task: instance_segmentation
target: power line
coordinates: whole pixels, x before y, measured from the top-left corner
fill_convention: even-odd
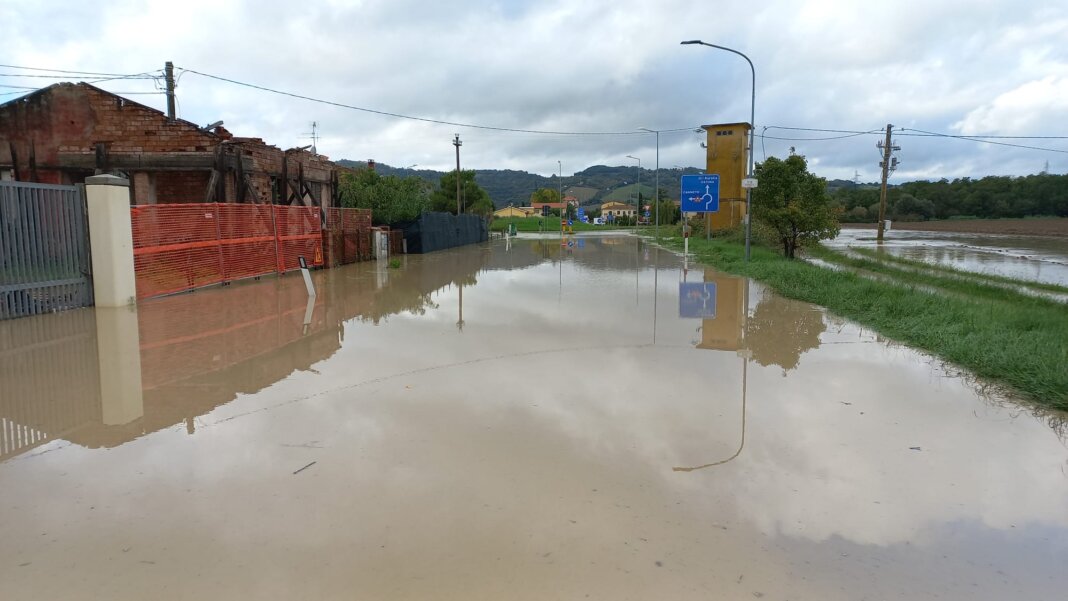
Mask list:
[[[70,75],[54,75],[34,74],[12,73],[0,73],[0,77],[38,78],[53,79],[71,79]],[[108,79],[153,79],[156,77],[146,74],[106,74],[104,75],[115,75]],[[83,75],[93,75],[91,74],[80,74]]]
[[[552,131],[492,126],[448,121],[414,116],[345,104],[274,89],[201,72],[195,70],[178,67],[181,71],[195,74],[212,79],[250,88],[317,103],[390,117],[443,125],[476,129],[521,133],[573,136],[648,135],[646,131],[584,132]],[[662,131],[684,131],[694,128],[688,127]]]
[[[1068,139],[1068,136],[1016,136],[994,135],[958,135],[923,132],[910,134],[904,133],[898,135],[902,136],[921,137],[955,137],[963,139],[973,139],[977,140],[994,139],[1051,139],[1055,140]],[[907,128],[902,128],[901,131],[912,131],[921,132],[921,130],[911,130]]]
[[[820,141],[837,140],[878,133],[878,130],[874,130],[867,132],[862,132],[826,137],[811,137],[807,138],[795,137],[783,137],[769,136],[762,134],[755,134],[763,139],[791,141]]]
[[[917,132],[927,137],[939,137],[963,140],[980,143],[1003,146],[1059,153],[1068,154],[1068,150],[1055,149],[1002,142],[970,136],[964,136],[939,133],[907,128],[902,128],[902,131],[910,131]],[[903,136],[908,134],[899,134]]]
[[[1,64],[0,67],[36,71],[71,74],[102,76],[121,76],[125,74],[113,73],[109,73],[86,71],[80,71],[56,69],[43,68]]]

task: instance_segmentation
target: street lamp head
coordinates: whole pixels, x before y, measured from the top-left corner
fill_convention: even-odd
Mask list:
[[[679,43],[683,45],[704,44],[701,40],[689,40],[687,41],[683,41]]]

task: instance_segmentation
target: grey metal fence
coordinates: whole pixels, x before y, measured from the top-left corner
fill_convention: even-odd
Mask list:
[[[83,187],[11,182],[0,182],[0,320],[88,306],[93,303],[93,298],[86,204]]]

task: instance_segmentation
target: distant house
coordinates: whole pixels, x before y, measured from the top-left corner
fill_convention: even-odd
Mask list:
[[[532,209],[536,214],[540,214],[542,207],[546,206],[552,209],[558,210],[562,210],[565,206],[563,202],[552,202],[548,203],[542,202],[532,202]]]
[[[533,209],[529,207],[520,207],[508,206],[494,211],[493,216],[497,218],[527,217],[533,214]]]
[[[604,217],[612,216],[613,217],[618,217],[622,216],[631,217],[635,216],[636,212],[636,206],[616,201],[610,201],[601,205],[601,215]]]

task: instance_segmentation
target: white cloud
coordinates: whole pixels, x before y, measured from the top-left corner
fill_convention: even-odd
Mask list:
[[[1047,76],[1039,80],[1030,81],[999,95],[991,101],[972,110],[964,118],[953,125],[953,129],[964,135],[987,133],[1030,133],[1038,135],[1047,135],[1052,125],[1068,123],[1068,77]]]
[[[456,7],[428,1],[365,1],[307,5],[297,12],[287,2],[187,2],[177,11],[170,3],[128,0],[88,10],[79,4],[27,5],[0,18],[10,64],[133,73],[162,68],[163,62],[295,93],[373,109],[437,119],[510,128],[576,131],[632,131],[639,127],[669,128],[749,118],[749,69],[741,58],[711,48],[678,46],[680,40],[697,38],[737,48],[751,57],[757,70],[757,124],[868,130],[890,123],[923,130],[1011,134],[1064,133],[1064,82],[1068,80],[1068,7],[1054,6],[1024,11],[1008,0],[986,2],[905,0],[889,6],[827,0],[800,4],[773,0],[755,9],[746,2],[535,2],[481,0]],[[411,122],[265,93],[186,73],[178,89],[181,115],[204,124],[223,117],[238,135],[258,136],[282,146],[305,144],[310,121],[320,122],[324,139],[319,149],[330,156],[445,169],[453,163],[451,135],[458,131],[465,139],[463,163],[475,168],[513,168],[548,174],[560,159],[569,173],[597,163],[625,164],[624,155],[634,154],[654,164],[653,136],[533,136]],[[1068,172],[1068,155],[1007,148],[985,149],[974,143],[911,138],[903,141],[917,172],[948,176],[1033,172],[1048,159],[1054,172]],[[820,163],[822,176],[875,178],[874,136],[837,141],[765,140],[757,153],[783,155],[791,145]],[[661,165],[700,165],[704,156],[693,135],[661,136]],[[151,82],[122,81],[100,84],[117,91],[155,91]],[[162,108],[162,96],[138,96],[138,100]],[[0,77],[0,83],[37,84],[43,81]],[[49,23],[49,36],[37,35],[43,22]]]

